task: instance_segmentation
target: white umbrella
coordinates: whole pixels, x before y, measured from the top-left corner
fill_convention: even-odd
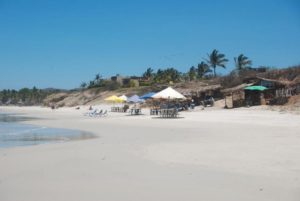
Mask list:
[[[127,101],[128,97],[127,99],[127,95],[126,97],[123,93],[123,95],[119,97],[121,99],[125,101]]]
[[[130,97],[127,99],[127,102],[132,103],[141,103],[145,101],[142,99],[137,95],[134,95]]]
[[[157,99],[186,99],[186,97],[172,88],[170,87],[167,88],[153,95],[152,98]]]

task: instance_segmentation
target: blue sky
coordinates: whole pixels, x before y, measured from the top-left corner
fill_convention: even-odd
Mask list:
[[[184,72],[201,61],[215,48],[225,55],[230,61],[227,65],[227,69],[217,71],[224,74],[228,72],[234,68],[233,58],[242,53],[252,59],[254,67],[264,65],[278,67],[286,67],[300,63],[300,0],[237,0],[193,1],[189,0],[179,1],[173,0],[167,1],[151,0],[147,1],[141,0],[132,1],[120,0],[95,1],[57,0],[48,1],[28,0],[0,0],[0,67],[1,73],[0,88],[18,88],[36,86],[40,88],[52,87],[68,89],[78,87],[82,81],[88,81],[94,78],[95,74],[99,73],[105,77],[118,73],[124,75],[141,75],[148,66],[156,70],[160,68],[174,67]]]

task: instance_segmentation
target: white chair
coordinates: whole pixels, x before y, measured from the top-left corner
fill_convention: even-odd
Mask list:
[[[101,116],[103,112],[103,110],[99,110],[101,111],[98,111],[92,115],[94,117]]]

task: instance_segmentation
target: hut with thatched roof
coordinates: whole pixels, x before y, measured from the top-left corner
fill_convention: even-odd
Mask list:
[[[295,90],[295,94],[300,94],[300,75],[299,75],[292,81],[294,82]]]
[[[261,77],[257,77],[257,84],[267,87],[269,89],[264,93],[266,101],[267,100],[269,100],[269,104],[283,104],[287,102],[289,97],[293,96],[293,95],[297,94],[297,81],[295,80],[292,81],[284,79],[273,79]]]
[[[178,91],[187,97],[188,97],[194,100],[195,105],[199,105],[209,97],[213,97],[215,99],[219,99],[223,97],[223,95],[221,92],[222,86],[219,84],[210,85],[206,85],[202,84],[202,85],[195,86],[187,88],[177,88]]]
[[[224,93],[226,106],[224,107],[230,108],[243,106],[248,105],[256,105],[277,104],[283,104],[287,102],[289,97],[296,94],[299,94],[300,90],[300,78],[298,82],[295,78],[293,81],[283,79],[273,79],[256,76],[251,78],[246,81],[247,83],[242,84],[232,88],[222,90],[222,93]],[[265,89],[261,90],[247,90],[247,87],[252,86],[265,87]]]
[[[243,84],[230,88],[225,89],[221,91],[224,95],[225,101],[225,108],[232,108],[244,106],[246,105],[245,98],[245,87],[251,86],[254,84],[252,83],[243,83]]]

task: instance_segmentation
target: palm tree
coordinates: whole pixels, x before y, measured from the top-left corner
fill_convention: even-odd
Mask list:
[[[214,49],[211,54],[208,54],[208,58],[210,59],[207,59],[207,64],[208,62],[209,66],[213,68],[214,76],[215,78],[216,76],[216,67],[219,66],[225,68],[226,68],[225,64],[226,64],[227,61],[228,63],[228,59],[225,58],[225,54],[222,54],[217,51],[219,50]]]
[[[92,79],[89,83],[88,88],[92,88],[95,87],[95,81],[93,80]]]
[[[101,77],[101,75],[99,73],[95,75],[95,79],[96,81],[100,79]]]
[[[236,57],[234,58],[235,64],[237,70],[240,71],[244,69],[250,68],[252,64],[252,61],[247,57],[242,54],[240,54],[236,59]]]
[[[86,88],[87,87],[87,83],[86,82],[82,82],[80,86],[82,89]]]
[[[150,79],[153,77],[153,69],[151,68],[146,68],[148,69],[144,72],[143,77],[144,78],[149,80]]]
[[[199,65],[198,63],[197,70],[198,78],[203,78],[206,73],[209,73],[213,71],[209,68],[209,65],[202,61]]]
[[[166,77],[169,83],[170,81],[175,82],[176,82],[180,81],[180,77],[181,75],[179,71],[177,69],[173,68],[167,68],[165,71]]]
[[[99,73],[95,75],[95,77],[94,81],[95,85],[99,85],[100,83],[100,81],[102,77]]]
[[[156,73],[154,75],[154,81],[158,83],[160,83],[162,79],[163,75],[163,70],[162,69],[158,69]]]
[[[174,68],[168,68],[164,70],[160,69],[158,69],[156,74],[154,76],[154,81],[158,83],[168,83],[172,81],[172,82],[176,82],[180,81],[181,75],[181,73],[177,70]]]
[[[181,78],[182,80],[186,82],[190,81],[190,78],[189,73],[182,73]]]
[[[189,80],[192,81],[196,79],[197,75],[197,70],[193,65],[189,70],[188,74],[189,76]]]

